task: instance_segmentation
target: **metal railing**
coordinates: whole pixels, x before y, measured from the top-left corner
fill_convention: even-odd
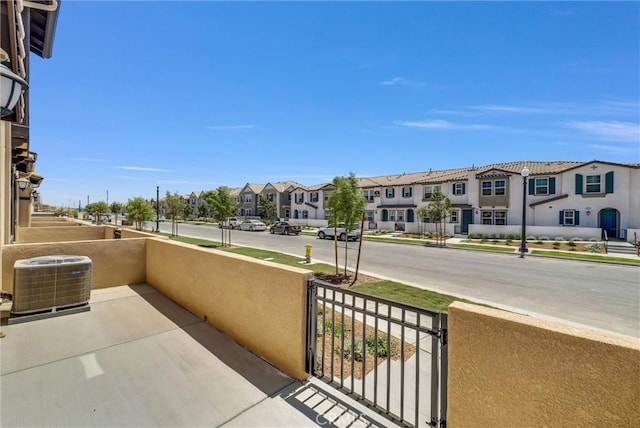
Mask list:
[[[446,418],[447,392],[447,314],[375,297],[345,289],[341,289],[322,281],[311,280],[308,288],[307,369],[309,373],[323,380],[391,420],[404,426],[415,427],[421,426],[444,427]]]

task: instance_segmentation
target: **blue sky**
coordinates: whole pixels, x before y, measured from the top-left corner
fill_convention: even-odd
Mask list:
[[[164,191],[187,193],[224,186],[240,187],[249,182],[294,180],[307,185],[318,184],[352,171],[361,176],[414,172],[522,160],[604,160],[616,162],[640,162],[640,4],[636,2],[85,2],[69,0],[62,2],[52,59],[31,58],[31,149],[38,152],[37,171],[46,178],[40,188],[44,203],[66,206],[106,199],[124,202],[134,196],[154,197],[157,182]]]

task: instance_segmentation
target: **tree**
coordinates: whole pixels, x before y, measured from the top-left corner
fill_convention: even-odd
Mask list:
[[[345,231],[347,234],[355,229],[358,223],[362,218],[366,204],[366,200],[363,193],[358,184],[355,174],[351,172],[348,177],[335,177],[333,181],[335,188],[332,192],[327,202],[327,206],[330,211],[330,220],[336,231],[339,224],[344,224]],[[334,233],[334,242],[336,266],[336,275],[338,275],[338,258],[337,233]],[[348,239],[345,239],[345,253],[344,276],[347,277],[347,261]]]
[[[421,207],[416,210],[416,214],[419,220],[418,219],[418,224],[419,232],[422,236],[423,238],[426,229],[426,225],[425,224],[427,219],[429,219],[429,210],[427,205]]]
[[[136,230],[142,230],[145,221],[150,221],[154,216],[155,211],[151,204],[142,197],[137,197],[128,200],[127,205],[128,220],[135,224]]]
[[[229,188],[225,186],[221,186],[214,190],[205,192],[203,197],[210,209],[210,210],[216,221],[221,222],[228,221],[229,217],[234,216],[236,213],[239,205],[234,201],[232,196],[231,196]],[[221,227],[222,241],[223,247],[225,244],[225,229]],[[231,229],[228,229],[228,241],[227,245],[230,245]]]
[[[115,217],[114,221],[114,225],[117,225],[118,220],[118,216],[122,211],[123,206],[122,204],[117,202],[113,202],[110,207],[110,212],[113,213]]]
[[[435,188],[431,196],[431,201],[427,206],[427,215],[435,225],[437,240],[438,245],[445,245],[446,241],[446,228],[445,223],[451,212],[451,202],[449,198],[439,190],[441,189]]]
[[[204,203],[200,203],[197,208],[199,218],[205,218],[208,216],[208,212],[207,205]]]
[[[277,208],[274,202],[263,196],[260,196],[259,201],[259,212],[262,219],[267,221],[270,223],[276,219],[276,214]]]
[[[178,236],[178,226],[177,219],[184,215],[185,210],[186,202],[180,195],[176,193],[172,194],[167,191],[166,193],[166,197],[167,213],[170,217],[172,222],[172,236]]]
[[[95,216],[96,220],[96,224],[102,224],[102,215],[110,211],[105,201],[99,201],[88,204],[85,208],[85,210]]]

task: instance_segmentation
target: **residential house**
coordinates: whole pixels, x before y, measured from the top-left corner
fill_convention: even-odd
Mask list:
[[[300,185],[292,190],[293,197],[292,200],[292,221],[297,224],[301,224],[314,227],[326,225],[329,217],[329,212],[326,207],[326,204],[331,192],[336,187],[331,183],[323,183],[307,187]]]
[[[274,203],[276,207],[276,218],[285,218],[287,219],[291,217],[291,192],[302,185],[294,181],[281,181],[279,182],[271,182],[266,184],[260,193],[261,196]]]
[[[258,206],[259,200],[259,196],[264,188],[263,184],[248,183],[239,191],[239,200],[238,215],[242,217],[252,217],[260,215]]]

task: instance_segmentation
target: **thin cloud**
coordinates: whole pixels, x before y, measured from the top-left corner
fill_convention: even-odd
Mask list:
[[[163,169],[150,167],[145,167],[125,166],[119,166],[115,168],[117,169],[147,172],[170,172],[170,170]]]
[[[611,121],[572,121],[565,123],[565,126],[578,130],[593,136],[619,142],[640,144],[640,125],[636,123]]]
[[[412,128],[433,129],[473,129],[478,130],[495,129],[497,128],[491,125],[479,124],[464,124],[454,123],[449,121],[437,119],[435,120],[413,121],[397,121],[393,123],[400,126]]]
[[[240,130],[255,129],[254,125],[228,125],[226,126],[208,126],[207,128],[211,130],[224,131],[231,131]]]
[[[476,106],[470,106],[470,108],[475,110],[496,112],[517,113],[543,113],[547,112],[543,109],[535,107],[514,106],[508,105],[480,105]]]
[[[380,85],[387,86],[402,86],[416,88],[420,87],[424,84],[422,82],[409,80],[402,77],[395,77],[389,80],[384,80],[380,82]]]
[[[613,154],[618,155],[622,155],[635,154],[637,160],[640,158],[638,148],[626,146],[620,146],[597,144],[591,144],[587,147],[594,149],[601,150]]]

